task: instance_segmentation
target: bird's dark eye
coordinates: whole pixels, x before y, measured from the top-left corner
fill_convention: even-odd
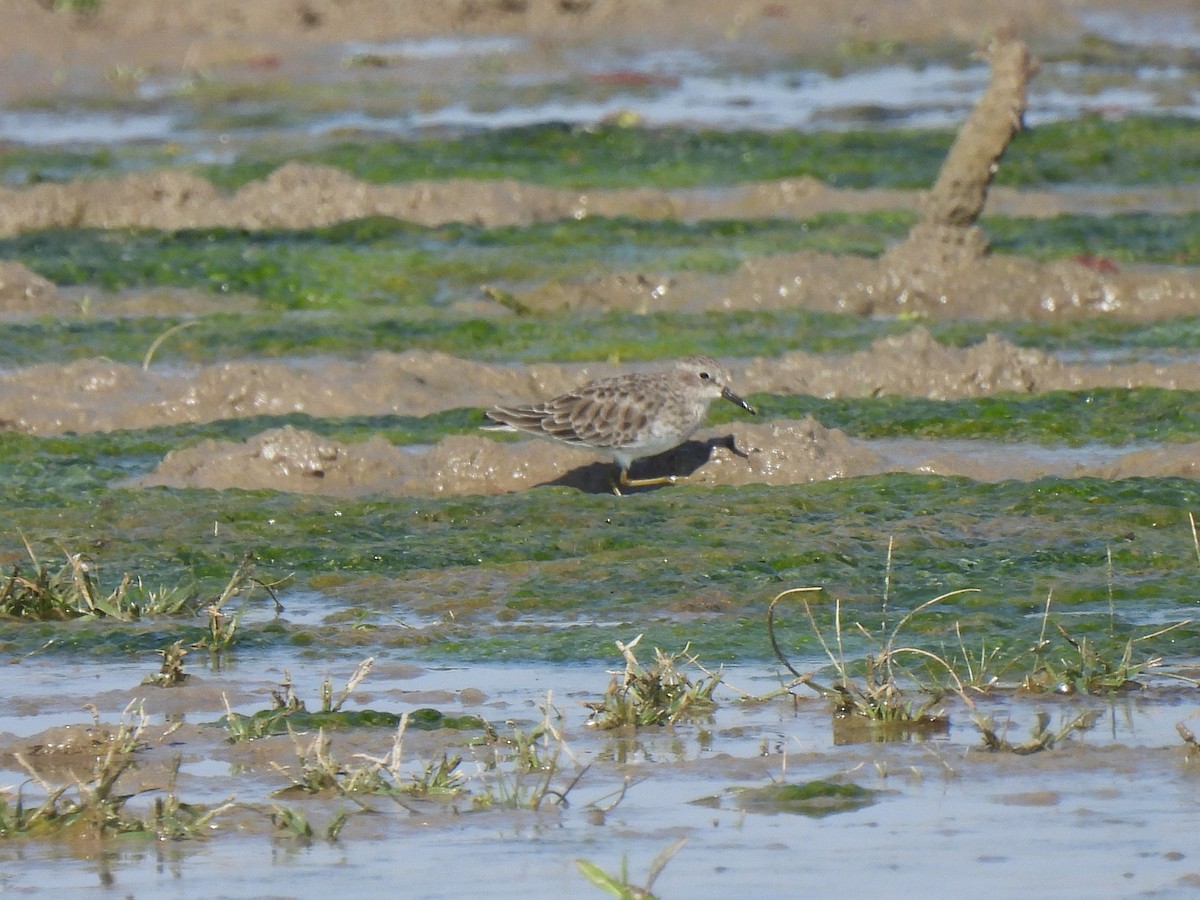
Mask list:
[[[706,381],[711,379],[711,375],[705,371],[699,373],[700,380],[706,380]]]

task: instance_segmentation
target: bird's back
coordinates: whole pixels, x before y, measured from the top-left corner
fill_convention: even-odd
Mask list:
[[[492,419],[522,431],[572,444],[605,449],[636,446],[670,395],[653,375],[621,375],[596,381],[545,402],[521,406],[498,406],[486,413]]]

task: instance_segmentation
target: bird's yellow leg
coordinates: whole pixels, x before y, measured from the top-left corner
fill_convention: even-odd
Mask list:
[[[618,480],[611,485],[614,493],[618,496],[622,496],[621,488],[630,488],[672,485],[686,479],[684,477],[672,475],[651,478],[629,479],[628,470],[621,468]]]

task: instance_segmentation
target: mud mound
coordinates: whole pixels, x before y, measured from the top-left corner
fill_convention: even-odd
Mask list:
[[[474,408],[554,396],[588,380],[617,372],[607,364],[572,365],[536,364],[521,368],[474,362],[439,353],[408,351],[400,354],[376,353],[359,362],[319,359],[300,364],[276,361],[223,363],[186,372],[161,372],[95,358],[63,365],[43,364],[0,374],[0,427],[32,434],[82,433],[212,421],[258,415],[305,414],[316,418],[382,415],[423,415],[456,408]],[[1155,364],[1066,365],[1057,358],[994,338],[964,349],[942,346],[920,327],[906,335],[878,340],[867,351],[846,355],[791,353],[777,358],[751,360],[742,367],[736,384],[742,393],[806,394],[827,397],[911,396],[944,399],[1102,387],[1200,389],[1200,370],[1193,363]]]
[[[918,315],[929,319],[1048,320],[1099,317],[1145,322],[1194,314],[1200,306],[1200,274],[1195,269],[1153,266],[1090,265],[1083,261],[1061,260],[1045,264],[1014,256],[986,255],[966,265],[929,266],[917,271],[888,257],[877,259],[803,251],[748,260],[731,276],[718,276],[696,273],[619,272],[573,282],[542,285],[515,300],[532,311],[552,313],[575,309],[622,310],[643,313],[668,310],[705,311],[763,310],[797,308],[869,316]]]
[[[70,304],[63,300],[54,284],[17,262],[0,261],[0,315],[6,318],[17,319],[38,315],[54,314],[68,311]]]
[[[759,360],[746,367],[745,377],[757,390],[782,394],[808,394],[816,396],[923,396],[933,399],[963,398],[1009,392],[1026,393],[1044,389],[1043,385],[1060,382],[1065,368],[1059,360],[1038,351],[1022,348],[991,335],[983,343],[959,350],[939,344],[926,329],[918,327],[904,335],[877,340],[868,350],[842,357],[802,353],[788,353],[776,360]]]
[[[264,432],[242,443],[207,440],[196,445],[169,453],[152,474],[141,480],[140,485],[221,489],[270,490],[343,496],[388,492],[387,487],[397,476],[397,460],[402,453],[380,437],[349,448],[310,433],[289,426]]]
[[[169,453],[151,473],[132,482],[131,486],[259,490],[339,496],[389,495],[394,496],[495,495],[549,485],[567,487],[590,493],[610,493],[616,468],[589,452],[535,439],[504,442],[476,435],[450,436],[431,447],[395,447],[380,437],[359,443],[343,443],[288,426],[263,432],[243,442],[207,441]],[[838,478],[900,472],[965,477],[980,481],[1031,480],[1046,477],[1200,477],[1200,443],[1105,453],[1110,461],[1085,461],[1081,456],[1034,447],[981,441],[859,441],[810,418],[757,425],[742,422],[709,431],[671,451],[635,464],[636,477],[675,475],[691,484],[740,486],[757,484],[786,485]]]
[[[316,417],[343,417],[363,415],[423,415],[459,407],[484,407],[522,396],[533,397],[559,393],[585,379],[612,373],[611,366],[567,367],[546,364],[520,369],[486,365],[437,353],[411,351],[399,354],[379,353],[359,362],[316,360],[301,366],[284,362],[235,362],[203,367],[189,373],[164,373],[102,359],[83,360],[65,365],[43,364],[0,374],[0,427],[35,434],[106,431],[264,415],[306,414]]]
[[[830,211],[864,211],[917,207],[917,194],[911,191],[834,189],[810,178],[753,183],[716,190],[661,190],[649,188],[582,191],[548,187],[511,180],[452,179],[388,185],[370,184],[334,167],[292,162],[226,196],[200,176],[173,170],[131,174],[120,178],[40,184],[19,188],[0,188],[0,236],[41,229],[86,227],[105,228],[138,227],[170,231],[205,227],[306,229],[373,216],[387,216],[431,227],[460,221],[484,227],[517,226],[595,215],[688,220],[760,217],[807,217]]]
[[[616,468],[587,452],[535,439],[510,443],[477,436],[449,436],[431,448],[398,448],[379,437],[357,444],[340,443],[290,426],[263,432],[243,442],[207,441],[169,453],[152,473],[136,481],[136,485],[222,489],[271,490],[339,496],[499,494],[542,485],[568,486],[591,493],[609,493]],[[882,458],[841,433],[808,419],[801,422],[778,422],[760,426],[741,424],[689,442],[674,450],[638,464],[639,473],[680,475],[698,483],[727,485],[796,483],[881,471]]]

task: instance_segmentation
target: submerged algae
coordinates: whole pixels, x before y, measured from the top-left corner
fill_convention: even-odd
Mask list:
[[[511,178],[548,186],[673,188],[722,185],[808,175],[838,186],[861,188],[922,188],[931,183],[954,137],[954,130],[881,129],[850,131],[764,131],[664,128],[630,128],[607,124],[587,128],[551,123],[522,127],[487,130],[455,137],[378,138],[363,137],[309,150],[279,149],[279,143],[247,148],[234,163],[191,167],[225,190],[236,189],[290,161],[336,166],[359,178],[379,184],[425,179],[472,178]],[[1026,187],[1053,184],[1172,184],[1193,171],[1196,149],[1194,122],[1181,116],[1129,115],[1115,120],[1095,114],[1074,120],[1044,123],[1017,134],[997,178],[997,184]],[[13,145],[0,150],[0,168],[11,185],[118,174],[173,163],[179,150],[132,145],[71,151]]]
[[[540,223],[523,228],[484,228],[462,224],[425,227],[379,217],[302,230],[195,229],[179,231],[67,229],[41,231],[0,239],[0,258],[19,261],[59,285],[91,285],[111,291],[155,287],[205,288],[216,294],[252,294],[280,309],[354,310],[445,305],[448,299],[488,282],[518,283],[579,277],[620,260],[621,266],[652,270],[728,271],[749,255],[805,248],[837,252],[880,253],[888,236],[901,237],[913,220],[908,212],[881,212],[861,215],[831,213],[806,222],[769,220],[686,224],[592,217],[580,221]]]
[[[121,362],[141,363],[149,346],[168,329],[185,322],[194,323],[159,346],[153,359],[158,365],[335,354],[354,358],[373,351],[426,350],[494,362],[583,361],[644,361],[702,353],[726,357],[776,356],[792,350],[845,353],[865,349],[879,337],[905,334],[921,326],[946,346],[966,347],[995,334],[1019,346],[1049,351],[1099,351],[1111,353],[1162,350],[1167,357],[1200,348],[1200,318],[1181,318],[1145,323],[1093,319],[1064,322],[960,321],[926,322],[794,309],[727,312],[602,312],[568,317],[512,316],[499,311],[487,318],[405,311],[219,313],[181,319],[166,306],[163,316],[116,318],[88,315],[7,323],[0,336],[0,353],[11,367],[30,365],[48,359],[72,360],[102,357]]]
[[[904,210],[864,213],[827,213],[800,220],[771,219],[686,223],[589,216],[581,220],[489,229],[463,224],[424,227],[380,217],[303,230],[194,229],[179,231],[68,229],[42,231],[0,239],[0,258],[18,261],[59,285],[89,285],[112,291],[136,288],[203,287],[215,294],[251,294],[279,309],[373,310],[431,306],[436,309],[490,282],[521,284],[560,281],[612,270],[728,272],[749,257],[799,250],[874,256],[908,232],[915,215]],[[1200,214],[1158,215],[1140,213],[1099,217],[1062,215],[1050,220],[988,216],[985,227],[996,235],[995,249],[1047,260],[1086,253],[1127,262],[1184,264],[1200,262]]]

